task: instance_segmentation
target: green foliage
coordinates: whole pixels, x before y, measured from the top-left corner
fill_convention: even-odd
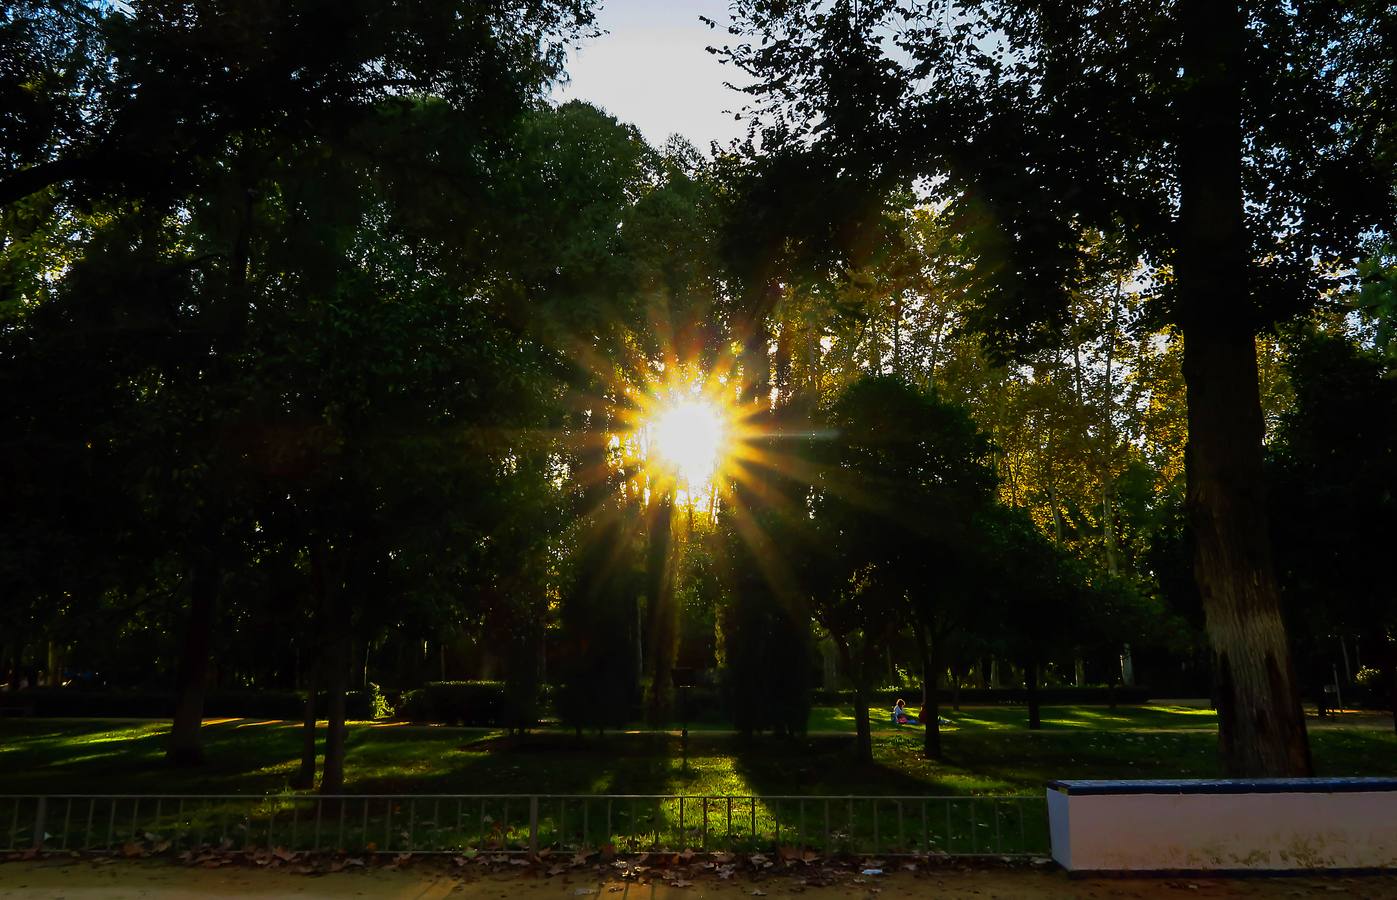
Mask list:
[[[1296,630],[1309,682],[1317,685],[1331,680],[1328,639],[1333,634],[1366,635],[1382,653],[1397,620],[1384,574],[1392,534],[1397,532],[1397,378],[1389,359],[1339,330],[1311,327],[1296,331],[1289,367],[1297,398],[1293,409],[1282,421],[1270,450],[1273,508],[1271,526],[1284,597],[1292,620],[1304,626]]]

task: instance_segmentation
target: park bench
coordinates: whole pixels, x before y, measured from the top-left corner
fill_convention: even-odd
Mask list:
[[[1397,778],[1314,778],[1304,779],[1104,781],[1100,780],[1054,781],[1047,788],[1052,855],[1068,871],[1126,872],[1367,870],[1397,868]]]

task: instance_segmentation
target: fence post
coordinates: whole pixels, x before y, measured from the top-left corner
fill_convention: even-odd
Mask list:
[[[46,797],[38,797],[37,802],[33,838],[32,845],[34,850],[41,851],[43,848],[45,837],[44,829],[45,825],[46,809]]]
[[[539,835],[538,831],[539,821],[539,798],[535,795],[530,797],[529,810],[529,851],[531,855],[536,857],[538,853],[538,841]]]

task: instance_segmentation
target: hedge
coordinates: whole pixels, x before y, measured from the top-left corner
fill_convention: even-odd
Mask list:
[[[63,688],[38,688],[0,695],[6,707],[37,716],[60,717],[171,718],[175,705],[175,693],[170,691],[98,691]],[[205,694],[204,717],[300,720],[304,712],[304,694],[293,691],[218,690]],[[347,718],[358,720],[372,719],[383,712],[381,695],[372,684],[369,690],[347,692]],[[321,694],[317,703],[317,716],[326,716],[326,696]]]
[[[505,720],[506,700],[505,684],[500,681],[443,681],[426,683],[422,688],[405,691],[395,710],[397,719],[413,722],[464,725],[496,726]]]
[[[1148,686],[1090,687],[1066,687],[1040,687],[1037,692],[1038,702],[1043,705],[1069,705],[1102,706],[1114,703],[1130,705],[1146,703],[1152,698],[1151,690]],[[1021,687],[1003,688],[960,688],[959,703],[972,705],[1023,704],[1028,703],[1028,690]],[[919,687],[902,688],[879,688],[869,692],[869,703],[876,708],[886,706],[891,708],[897,699],[902,699],[909,705],[915,707],[921,703],[921,691]],[[853,704],[853,690],[834,690],[820,689],[815,692],[814,703],[820,706],[846,706]],[[938,692],[938,699],[943,704],[951,704],[953,697],[951,690],[942,688]]]

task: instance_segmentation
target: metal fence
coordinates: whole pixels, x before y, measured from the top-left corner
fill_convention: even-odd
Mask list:
[[[772,851],[784,848],[828,854],[1037,856],[1049,852],[1046,801],[1042,796],[970,797],[591,795],[352,795],[283,795],[5,795],[0,803],[0,850],[117,852],[134,847],[159,852],[207,848],[366,853],[529,853],[610,848],[619,853],[651,851]]]

